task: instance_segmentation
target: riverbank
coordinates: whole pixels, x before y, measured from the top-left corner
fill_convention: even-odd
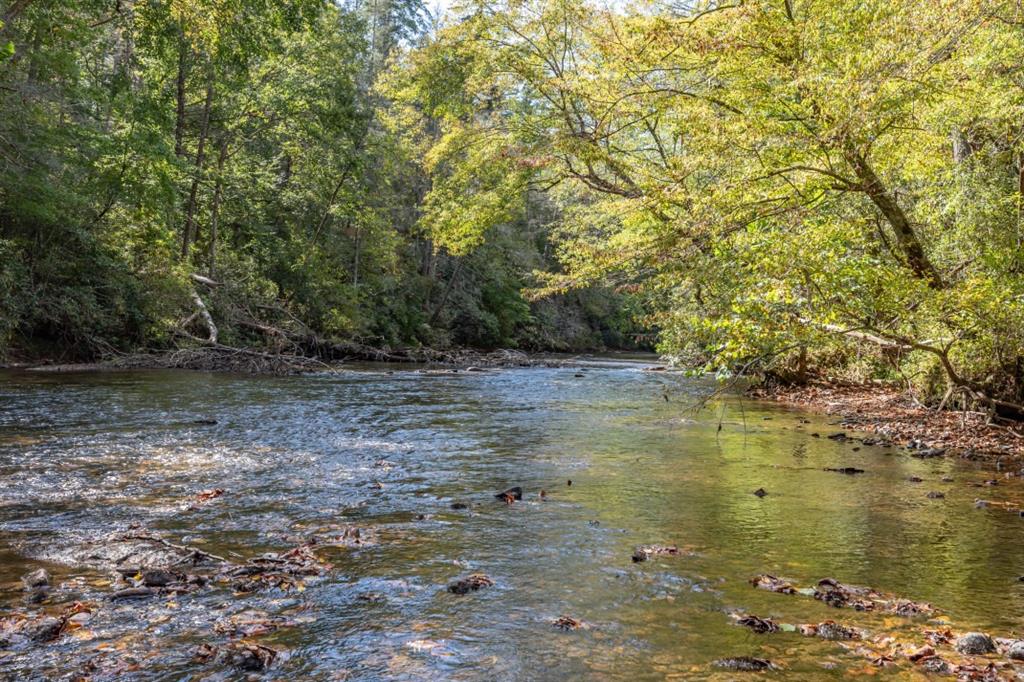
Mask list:
[[[171,369],[236,372],[254,374],[292,374],[335,369],[350,363],[370,362],[403,365],[419,365],[469,369],[544,366],[565,366],[571,360],[548,353],[529,354],[523,351],[510,349],[485,350],[466,348],[442,349],[420,348],[402,348],[396,349],[337,345],[308,354],[288,352],[274,352],[256,348],[239,348],[217,345],[193,347],[164,351],[120,354],[91,362],[65,362],[48,358],[31,358],[0,365],[0,369],[52,372]]]
[[[1024,460],[1024,427],[1014,431],[1006,426],[987,423],[987,415],[978,412],[940,411],[922,406],[906,391],[893,386],[872,384],[854,386],[819,384],[800,386],[756,387],[747,392],[751,396],[841,417],[840,426],[877,433],[887,441],[916,450],[941,450],[966,458]]]

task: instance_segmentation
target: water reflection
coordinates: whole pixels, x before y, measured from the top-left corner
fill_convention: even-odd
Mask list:
[[[379,543],[325,552],[334,570],[300,594],[270,594],[234,599],[222,589],[184,597],[175,605],[103,606],[85,641],[72,639],[0,658],[0,671],[8,675],[74,674],[75,662],[111,649],[138,649],[140,679],[212,672],[191,660],[194,645],[211,639],[215,620],[248,607],[302,616],[302,623],[264,638],[290,654],[267,677],[315,679],[510,679],[647,679],[716,677],[707,662],[723,656],[760,655],[785,662],[788,676],[817,679],[863,665],[863,661],[830,643],[790,636],[758,637],[731,624],[726,612],[737,608],[798,623],[846,617],[818,602],[755,591],[745,581],[754,574],[772,572],[806,584],[828,575],[933,603],[958,624],[1006,633],[1024,617],[1022,520],[998,509],[974,510],[978,490],[963,483],[983,476],[952,461],[916,461],[895,450],[813,438],[809,433],[837,430],[824,419],[764,404],[732,402],[695,413],[683,409],[704,387],[624,363],[590,368],[581,378],[572,369],[530,369],[458,374],[368,371],[286,378],[155,372],[68,375],[0,374],[0,578],[3,603],[21,607],[17,578],[42,560],[65,585],[53,598],[103,599],[105,574],[70,562],[71,547],[132,523],[197,542],[210,551],[243,555],[284,548],[319,528],[348,523],[376,529]],[[691,546],[697,555],[631,563],[633,547],[649,542]],[[449,580],[472,571],[486,572],[498,585],[464,598],[443,590]],[[493,498],[494,491],[521,484],[527,499],[508,507]],[[564,613],[587,622],[587,630],[561,633],[549,623]],[[189,505],[193,494],[214,487],[228,491],[211,505]],[[984,492],[985,497],[1024,498],[1015,481]],[[844,465],[868,470],[857,477],[822,470]],[[881,626],[881,616],[856,616],[863,627]],[[927,499],[929,489],[946,492],[945,500]],[[450,509],[455,501],[469,502],[469,510]]]

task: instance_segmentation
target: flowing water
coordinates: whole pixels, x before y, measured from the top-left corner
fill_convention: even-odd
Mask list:
[[[55,609],[75,599],[98,604],[91,621],[53,642],[0,651],[0,675],[20,679],[75,677],[91,672],[98,679],[238,679],[237,670],[193,658],[197,644],[225,642],[212,628],[219,619],[252,608],[293,618],[295,624],[257,639],[285,653],[261,678],[326,680],[423,679],[734,679],[708,664],[726,656],[761,656],[781,664],[785,679],[836,679],[869,665],[856,648],[789,633],[758,635],[736,625],[728,614],[743,611],[796,624],[834,619],[873,631],[918,632],[924,622],[830,607],[809,597],[754,590],[748,578],[768,572],[807,586],[826,576],[933,603],[956,630],[981,629],[1004,636],[1020,628],[1024,612],[1024,519],[998,508],[974,509],[974,497],[1010,500],[1024,496],[1014,480],[984,491],[971,485],[992,475],[956,460],[917,460],[900,450],[812,437],[840,430],[825,417],[734,398],[695,412],[687,408],[708,389],[707,383],[645,370],[641,362],[608,362],[586,368],[538,368],[450,373],[376,367],[323,375],[262,377],[182,372],[80,373],[0,373],[0,602],[3,614]],[[133,525],[232,558],[286,550],[323,529],[357,526],[371,539],[361,546],[318,551],[332,569],[294,589],[240,595],[218,585],[178,597],[111,603],[111,572],[75,563],[74,548]],[[45,566],[56,585],[42,605],[27,605],[19,576]],[[445,585],[473,571],[489,574],[496,585],[465,596],[450,594]],[[636,545],[677,544],[685,554],[631,562]],[[524,489],[524,500],[507,506],[493,494],[516,484]],[[550,623],[562,614],[581,620],[587,628],[563,632]],[[227,492],[206,504],[189,504],[199,491],[217,487]],[[862,467],[867,473],[849,477],[823,468]],[[898,667],[871,671],[883,677],[907,674]]]

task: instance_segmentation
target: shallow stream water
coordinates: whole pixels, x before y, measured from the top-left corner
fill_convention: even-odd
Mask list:
[[[99,605],[89,622],[52,643],[0,650],[0,675],[11,678],[238,679],[238,671],[194,659],[196,645],[226,641],[212,625],[246,608],[287,615],[295,624],[256,639],[284,653],[259,679],[643,680],[736,678],[709,665],[723,656],[759,656],[781,664],[785,679],[837,679],[871,666],[854,648],[791,633],[758,635],[736,625],[729,613],[753,613],[789,623],[815,623],[831,618],[872,631],[917,632],[923,623],[832,608],[811,598],[770,593],[752,588],[749,578],[767,572],[807,586],[826,576],[934,604],[950,627],[1008,636],[1024,628],[1024,519],[998,508],[974,509],[974,498],[1013,500],[1024,496],[1015,479],[985,490],[975,486],[993,474],[955,459],[917,460],[904,451],[824,438],[839,429],[825,417],[737,398],[690,410],[708,384],[648,370],[640,362],[607,362],[585,368],[532,368],[456,373],[380,367],[294,377],[258,377],[188,372],[0,373],[0,616],[82,600]],[[298,588],[241,595],[217,586],[174,598],[112,603],[110,573],[74,563],[73,548],[133,525],[231,558],[287,549],[325,528],[360,527],[369,540],[361,546],[320,550],[332,569]],[[42,605],[28,605],[18,577],[39,566],[49,569],[55,585]],[[496,585],[462,597],[444,589],[452,580],[475,571],[488,574]],[[650,543],[679,545],[684,554],[632,562],[635,547]],[[493,494],[516,484],[524,489],[523,501],[506,505]],[[563,614],[584,622],[585,629],[561,631],[550,623]],[[197,492],[218,487],[226,493],[205,504],[190,504]],[[909,674],[899,666],[866,671],[883,678]],[[867,470],[852,477],[823,469],[848,465]]]

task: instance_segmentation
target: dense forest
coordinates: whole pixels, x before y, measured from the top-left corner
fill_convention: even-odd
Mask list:
[[[487,243],[472,251],[443,248],[422,226],[422,206],[433,179],[420,154],[427,138],[412,146],[388,123],[394,104],[378,83],[399,54],[426,40],[436,23],[419,0],[374,0],[344,4],[316,0],[22,1],[2,3],[0,94],[0,351],[80,360],[138,348],[162,349],[211,341],[237,346],[280,347],[302,338],[352,341],[372,347],[412,345],[576,349],[632,345],[630,301],[598,287],[530,304],[522,294],[536,272],[556,267],[551,232],[559,208],[540,194],[522,194],[488,233]]]
[[[756,372],[792,381],[813,373],[902,380],[927,401],[1019,413],[1024,389],[1024,6],[1013,0],[854,1],[748,0],[605,5],[577,0],[462,2],[434,14],[416,1],[240,0],[14,0],[4,6],[0,74],[0,340],[11,349],[46,343],[87,356],[126,348],[209,342],[274,345],[296,333],[363,343],[562,349],[628,345],[640,329],[658,333],[658,349],[682,365],[722,376]]]

